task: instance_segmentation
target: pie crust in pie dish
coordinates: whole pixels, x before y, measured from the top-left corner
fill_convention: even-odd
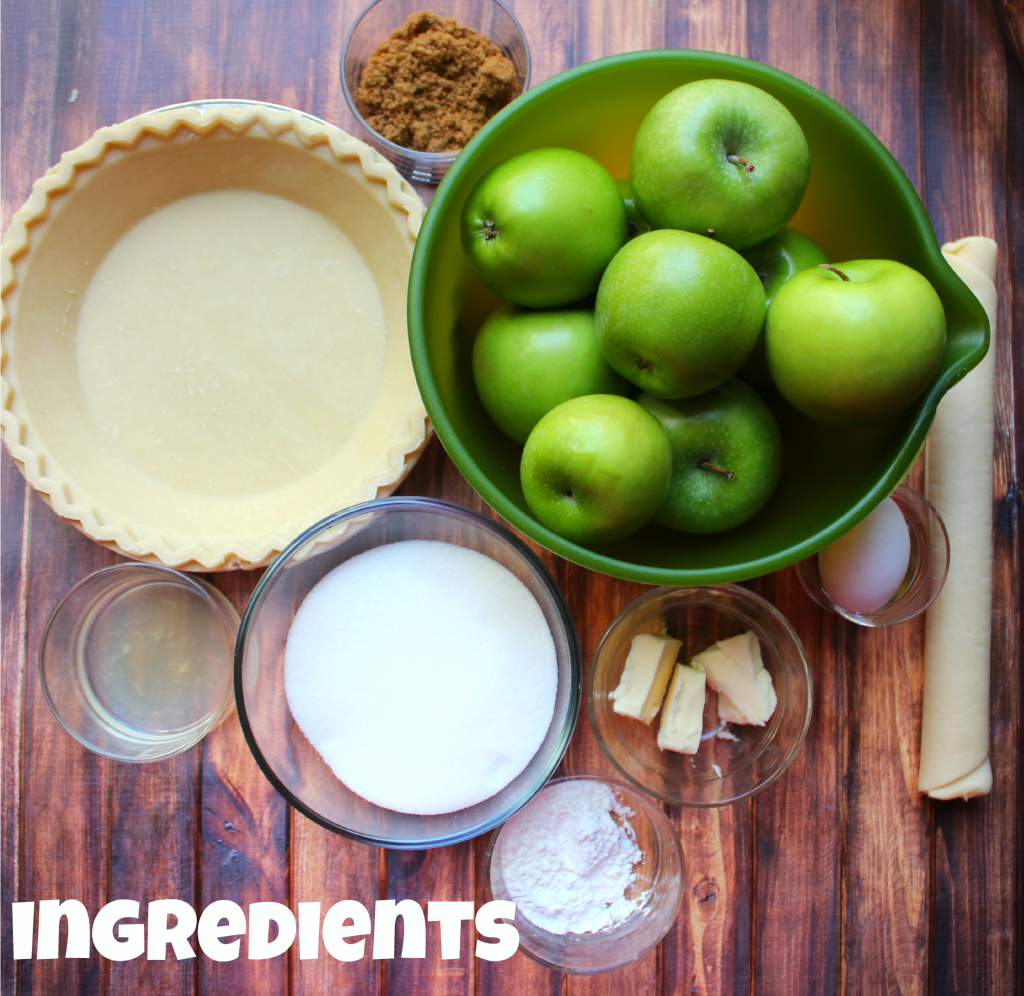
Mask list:
[[[411,366],[406,323],[408,269],[424,207],[414,190],[377,152],[331,125],[293,110],[245,102],[217,102],[162,109],[101,130],[45,174],[14,218],[2,244],[2,427],[5,443],[25,477],[57,512],[99,542],[131,557],[191,571],[264,566],[295,536],[333,511],[392,493],[418,457],[431,434]]]

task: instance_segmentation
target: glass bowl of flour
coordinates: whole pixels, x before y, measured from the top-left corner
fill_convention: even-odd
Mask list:
[[[257,762],[278,791],[300,812],[330,830],[369,844],[405,850],[442,846],[470,839],[508,820],[541,790],[565,755],[581,701],[582,673],[578,639],[563,596],[540,559],[503,526],[465,507],[427,498],[389,498],[366,503],[326,518],[293,541],[264,574],[245,610],[235,650],[236,703],[243,731]]]
[[[601,777],[578,775],[554,780],[492,836],[485,858],[484,882],[488,898],[516,902],[515,926],[519,933],[521,949],[542,964],[562,972],[584,974],[609,971],[635,961],[658,944],[674,923],[681,905],[684,862],[677,836],[663,809],[632,787]]]

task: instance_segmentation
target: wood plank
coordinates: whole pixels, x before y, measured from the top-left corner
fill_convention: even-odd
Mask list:
[[[593,0],[577,8],[575,33],[576,43],[575,65],[618,53],[664,48],[666,40],[666,0],[645,0],[633,7],[610,0]]]
[[[670,808],[673,820],[678,826],[686,866],[682,910],[662,947],[661,992],[727,995],[749,991],[750,975],[751,809],[751,802],[716,809],[702,810]]]
[[[764,0],[747,6],[747,57],[783,70],[829,94],[835,93],[835,75],[836,51],[833,44],[834,6],[811,0]],[[793,32],[793,24],[802,26],[799,32]]]
[[[95,570],[114,563],[116,558],[59,518],[33,494],[26,603],[25,675],[22,752],[20,894],[25,900],[76,899],[83,902],[92,917],[108,900],[111,831],[110,810],[110,763],[82,747],[58,724],[45,701],[38,675],[37,662],[42,631],[51,612],[70,587]],[[30,992],[105,992],[108,964],[94,952],[88,960],[67,959],[21,962],[20,983]]]
[[[141,916],[145,919],[149,902],[160,899],[179,899],[191,904],[201,914],[201,904],[195,886],[195,859],[198,843],[198,748],[163,761],[140,765],[110,764],[110,847],[109,894],[112,899],[139,899]],[[108,963],[110,996],[134,996],[139,993],[158,992],[163,996],[186,996],[198,990],[199,962],[203,956],[194,935],[191,940],[197,959],[179,961],[169,949],[164,960],[150,960],[145,956],[129,961]]]
[[[1014,258],[1024,232],[1020,213],[1024,143],[1019,126],[1023,93],[1020,65],[1006,67],[1006,52],[992,8],[953,0],[933,6],[924,22],[924,157],[929,211],[940,241],[977,233],[991,236],[1000,243],[1000,333],[996,369],[995,490],[991,697],[991,755],[995,781],[991,796],[969,802],[932,802],[934,864],[930,983],[932,992],[1004,994],[1019,991],[1021,980],[1019,885],[1021,808],[1020,562],[1017,475],[1020,442],[1012,408],[1022,388],[1020,261]],[[1007,68],[1015,84],[1014,113],[1008,106]],[[1008,146],[1010,127],[1015,145]]]
[[[1024,721],[1019,708],[1015,713],[1011,702],[1021,700],[1020,677],[1021,633],[1020,572],[1024,551],[1024,537],[1020,529],[1021,486],[1017,483],[1017,470],[1024,459],[1016,414],[1024,410],[1024,360],[1020,348],[1020,331],[1024,326],[1024,235],[1024,72],[1024,63],[1007,59],[1009,121],[1005,175],[1007,179],[1005,203],[1006,237],[1004,260],[1007,268],[1002,285],[1006,298],[1005,317],[1011,354],[1012,395],[1008,400],[1015,415],[1007,443],[1013,451],[1013,477],[1008,481],[1006,497],[1000,505],[999,531],[1009,533],[1015,540],[1014,547],[1000,555],[1010,558],[1015,567],[1007,585],[1001,580],[997,587],[1002,610],[1015,628],[1014,640],[1001,649],[1002,673],[999,686],[993,689],[993,702],[1000,702],[1000,708],[993,716],[999,727],[998,748],[1016,761],[1016,815],[1006,811],[1002,814],[1015,821],[1015,831],[1011,838],[1016,841],[1016,880],[1008,882],[1016,897],[1014,920],[1008,920],[1004,901],[995,917],[1001,932],[1013,931],[1010,948],[1017,953],[1012,968],[1014,975],[1013,992],[1020,992],[1024,986],[1024,907],[1019,900],[1024,894],[1024,842],[1020,839],[1024,824],[1024,793],[1020,788],[1021,766],[1024,759]],[[1007,785],[1002,774],[998,786]]]
[[[693,985],[702,993],[729,993],[746,989],[748,954],[749,854],[750,810],[745,806],[710,812],[671,810],[687,862],[683,909],[656,956],[653,952],[632,967],[602,976],[570,978],[569,987],[573,993],[688,992]],[[660,47],[701,48],[744,54],[745,36],[742,27],[746,4],[742,0],[712,5],[672,5],[657,0],[629,9],[614,3],[591,3],[577,30],[579,62],[616,52]],[[587,668],[600,636],[619,611],[648,588],[572,568],[567,572],[560,566],[556,574],[573,611]],[[585,713],[585,706],[568,755],[569,770],[618,777],[598,748]]]
[[[916,781],[922,678],[923,620],[915,620],[897,628],[860,631],[852,635],[847,676],[850,732],[846,781],[848,796],[845,865],[844,981],[853,991],[924,992],[926,979],[928,868],[927,809],[917,792]]]
[[[751,935],[753,991],[778,996],[811,992],[826,994],[839,992],[838,956],[840,940],[840,863],[843,851],[842,824],[845,808],[842,775],[846,754],[846,696],[845,677],[850,629],[838,617],[823,611],[810,601],[797,579],[794,568],[754,581],[751,588],[774,604],[796,629],[808,655],[814,687],[814,703],[807,738],[786,773],[770,788],[755,797],[755,876]]]
[[[2,672],[0,676],[0,727],[3,731],[0,765],[0,878],[6,902],[20,902],[21,838],[21,776],[23,741],[23,709],[26,674],[30,672],[26,655],[28,556],[31,522],[31,494],[5,449],[0,460],[4,500],[0,509],[0,529],[6,538],[0,551],[0,629]],[[9,956],[0,959],[0,992],[13,993],[16,989],[19,964]],[[13,942],[11,922],[5,909],[0,922],[0,951],[11,952]]]
[[[381,870],[380,897],[393,900],[415,899],[426,913],[429,900],[483,902],[478,897],[476,842],[468,842],[454,847],[408,852],[381,850]],[[463,926],[459,960],[442,960],[437,925],[428,923],[426,959],[407,960],[400,957],[404,926],[396,927],[396,958],[380,964],[380,990],[389,994],[414,994],[429,990],[445,996],[460,996],[477,992],[477,963],[471,952],[476,936],[468,925]],[[436,438],[428,446],[417,465],[395,494],[443,497],[496,518],[453,465]]]
[[[341,16],[353,6],[271,4],[238,6],[219,2],[185,5],[168,11],[170,26],[189,42],[163,50],[167,22],[146,15],[136,30],[140,52],[135,64],[143,108],[181,100],[239,96],[296,106],[333,118],[342,105],[336,73],[341,42]],[[302,820],[297,866],[305,877],[294,884],[289,835],[294,815],[259,770],[246,745],[236,717],[232,716],[206,739],[201,754],[202,841],[201,858],[202,904],[228,897],[246,908],[254,901],[276,901],[294,906],[295,901],[327,901],[320,887],[347,884],[330,877],[327,852],[315,853],[323,839]],[[217,964],[203,958],[201,982],[203,991],[250,991],[283,992],[298,979],[309,979],[311,985],[327,986],[329,958],[323,951],[318,974],[300,963],[295,947],[286,956],[264,961],[246,961],[244,943],[239,961]],[[217,575],[216,582],[241,612],[258,578],[254,574]]]
[[[27,549],[23,551],[24,615],[20,665],[23,669],[23,708],[21,726],[19,823],[21,833],[17,891],[24,900],[76,899],[84,903],[91,916],[108,900],[111,835],[109,777],[112,765],[78,745],[56,722],[43,698],[36,665],[41,634],[50,613],[69,588],[92,571],[115,562],[117,557],[97,546],[60,519],[33,493],[27,511]],[[10,51],[5,44],[4,100],[8,100],[7,83],[23,100],[19,113],[3,115],[5,133],[9,123],[18,129],[18,138],[5,134],[4,177],[5,228],[13,210],[25,199],[33,181],[69,146],[63,111],[71,92],[64,93],[62,78],[73,60],[78,12],[52,3],[16,10],[17,25],[28,35],[27,62],[18,73],[20,54],[8,59]],[[94,951],[90,959],[21,962],[18,973],[19,989],[42,992],[106,992],[109,966]],[[6,79],[8,68],[30,83]],[[5,43],[9,23],[5,10]],[[5,453],[5,468],[13,466]],[[67,932],[62,924],[62,946]]]
[[[104,844],[109,853],[105,887],[108,898],[134,898],[140,901],[143,918],[149,899],[178,898],[195,905],[193,866],[197,843],[196,753],[191,751],[182,756],[147,765],[107,764],[107,823],[110,831]],[[111,58],[113,53],[138,50],[127,43],[127,36],[140,26],[143,12],[138,9],[121,11],[121,23],[111,24],[96,6],[82,4],[62,7],[53,104],[52,157],[80,144],[101,124],[129,116],[138,106],[136,67],[129,58],[121,64],[121,86],[99,90],[91,62],[98,45],[100,59]],[[153,961],[143,958],[125,962],[111,962],[103,966],[105,986],[110,994],[157,990],[168,995],[193,993],[199,963],[175,960]],[[116,96],[129,101],[132,109],[123,114],[103,104]]]
[[[751,930],[753,991],[778,996],[811,992],[829,994],[839,992],[838,954],[840,943],[840,861],[843,850],[842,818],[846,810],[842,776],[847,750],[847,639],[852,628],[815,606],[802,590],[793,568],[753,582],[751,587],[774,604],[798,631],[808,655],[814,686],[811,726],[802,748],[789,769],[773,787],[755,797],[753,924]],[[772,0],[748,7],[748,56],[782,69],[827,92],[835,93],[834,8],[805,0]],[[794,33],[792,25],[801,24],[802,30]]]
[[[355,120],[344,101],[338,75],[342,45],[348,29],[365,5],[361,0],[343,0],[339,3],[309,5],[304,8],[280,9],[288,21],[275,28],[284,47],[273,61],[275,78],[258,87],[267,99],[315,114],[358,136]],[[363,903],[372,914],[374,901],[381,895],[380,849],[346,840],[290,809],[289,873],[290,877],[290,904],[296,913],[300,902],[321,902],[321,919],[335,902],[353,898]],[[321,996],[343,991],[364,996],[385,992],[379,963],[370,958],[372,939],[367,937],[366,955],[360,962],[345,963],[334,960],[321,943],[317,959],[300,959],[297,941],[290,955],[290,992]],[[252,88],[242,80],[232,83],[234,93],[249,95]],[[199,18],[204,17],[203,4],[195,5]],[[217,53],[211,53],[210,64],[220,61]]]
[[[532,80],[535,84],[573,65],[618,52],[662,46],[664,37],[664,3],[660,0],[644,3],[641,15],[620,4],[602,3],[545,6],[520,2],[512,7],[530,41],[533,63]],[[567,991],[580,994],[653,992],[657,981],[657,956],[653,951],[634,966],[600,976],[563,977],[538,965],[520,953],[507,963],[477,962],[479,991],[496,996],[505,993],[549,993]],[[643,586],[617,582],[562,560],[520,536],[541,557],[564,593],[579,634],[585,668],[604,629],[624,605],[643,590]],[[567,756],[556,775],[567,773],[597,773],[612,777],[615,773],[596,745],[586,714],[585,702]],[[479,869],[487,838],[477,843],[477,861]],[[480,896],[483,883],[477,883]]]
[[[624,607],[650,587],[631,582],[619,581],[564,561],[553,564],[545,560],[563,592],[577,628],[584,667],[584,696],[576,729],[563,766],[569,774],[597,774],[618,781],[623,780],[607,760],[599,747],[589,720],[586,701],[586,689],[590,666],[598,643],[606,628]],[[566,990],[574,996],[639,996],[657,991],[660,980],[658,952],[652,951],[632,965],[601,975],[568,977]],[[688,841],[684,838],[684,850]]]
[[[517,0],[507,4],[519,22],[526,36],[530,51],[531,65],[530,85],[533,86],[577,64],[576,43],[576,21],[577,3],[538,4],[533,0]]]
[[[475,992],[496,996],[503,993],[532,994],[580,991],[650,993],[656,984],[656,955],[652,952],[636,967],[603,976],[569,978],[543,968],[521,953],[505,963],[477,962],[473,965]],[[619,582],[571,564],[539,548],[532,541],[526,540],[547,566],[565,594],[578,629],[585,665],[609,621],[630,601],[646,588],[641,585]],[[437,852],[413,852],[415,858],[400,852],[388,852],[388,895],[392,898],[416,898],[425,903],[432,891],[461,881],[465,886],[464,866],[449,867],[434,857]],[[482,503],[435,440],[397,494],[441,494],[498,518]],[[594,741],[584,707],[567,757],[558,772],[615,774]],[[416,965],[397,961],[387,966],[387,991],[416,991],[414,980],[422,982]],[[474,842],[471,860],[476,879],[472,884],[478,905],[483,899],[483,883],[478,880],[488,839],[487,835]],[[446,976],[444,985],[460,991],[464,984],[459,976]],[[453,889],[450,898],[471,898],[468,886],[460,893]],[[436,987],[439,974],[427,975]],[[428,932],[428,963],[432,956]]]
[[[342,900],[353,899],[363,903],[372,914],[374,901],[379,895],[380,849],[349,841],[321,827],[292,810],[291,815],[291,843],[292,909],[297,912],[299,902],[320,902],[321,922],[333,904]],[[328,996],[340,992],[369,996],[384,992],[380,977],[379,964],[370,958],[372,939],[367,937],[366,953],[361,961],[346,963],[335,960],[321,942],[317,959],[300,959],[298,948],[293,948],[291,963],[291,992],[305,996]]]
[[[847,696],[848,748],[845,770],[847,799],[840,968],[843,987],[852,992],[923,993],[926,983],[928,867],[927,810],[916,790],[916,760],[919,746],[923,640],[923,618],[896,629],[855,629],[848,636]],[[842,5],[836,11],[836,98],[882,139],[919,191],[923,190],[920,145],[920,29],[922,10],[918,0],[898,0],[882,6],[866,0]]]
[[[1019,898],[1024,895],[1024,842],[1020,839],[1024,824],[1024,796],[1020,784],[1022,764],[1024,760],[1024,721],[1019,706],[1015,712],[1012,703],[1021,701],[1020,674],[1021,636],[1020,570],[1024,554],[1024,539],[1020,527],[1021,486],[1017,483],[1017,469],[1024,460],[1017,413],[1024,411],[1024,360],[1020,348],[1020,330],[1024,328],[1024,235],[1024,109],[1024,63],[1007,59],[1009,105],[1006,168],[1007,186],[1005,203],[1007,272],[1002,285],[1006,295],[1005,328],[1009,331],[1011,363],[1013,427],[1007,442],[1013,453],[1013,476],[1007,483],[1006,497],[999,507],[999,533],[1008,532],[1015,542],[1005,555],[1013,562],[1013,572],[1007,584],[1000,580],[997,589],[1004,617],[1015,629],[1013,637],[1001,651],[1002,671],[998,687],[993,687],[993,701],[1000,704],[992,719],[998,724],[998,748],[1015,761],[1016,777],[1015,787],[1017,807],[1015,815],[1006,809],[1002,815],[1016,826],[1011,838],[1016,842],[1016,881],[1006,876],[1017,898],[1015,905],[1016,916],[1011,920],[1004,900],[994,917],[1002,934],[1013,930],[1009,948],[1017,953],[1012,966],[1004,974],[1014,973],[1013,992],[1020,992],[1024,987],[1024,909]],[[1000,775],[999,786],[1007,785],[1006,775]]]
[[[228,899],[240,904],[247,914],[250,903],[268,901],[291,905],[288,850],[289,808],[259,769],[245,741],[236,713],[230,714],[200,745],[201,841],[200,862],[201,891],[200,910],[215,900]],[[282,958],[249,961],[244,940],[238,960],[220,963],[204,957],[200,959],[200,992],[244,991],[284,993],[287,989],[294,949]],[[234,571],[208,576],[241,613],[257,579],[257,572]]]
[[[420,903],[425,918],[429,901],[475,901],[474,846],[472,840],[450,847],[411,851],[384,850],[387,874],[384,898],[399,901],[411,898]],[[428,991],[437,996],[467,996],[475,992],[475,959],[470,952],[476,935],[468,923],[462,924],[460,958],[442,961],[438,924],[427,923],[425,958],[406,959],[401,956],[405,924],[399,920],[395,933],[395,958],[381,962],[387,996],[417,996]]]
[[[22,766],[25,744],[23,724],[26,681],[37,682],[36,671],[27,657],[28,599],[32,494],[5,449],[0,459],[0,487],[4,496],[0,509],[0,532],[4,538],[0,551],[0,641],[0,727],[3,746],[0,753],[0,889],[8,903],[33,898],[22,891]],[[0,141],[3,147],[0,227],[5,232],[14,213],[30,193],[32,180],[48,167],[57,41],[56,1],[31,5],[6,4],[2,11],[2,57],[0,61],[0,89],[3,93],[4,113],[0,117]],[[0,992],[13,993],[25,975],[22,964],[10,957],[12,934],[7,907],[0,923]]]
[[[747,0],[717,0],[717,2],[688,2],[666,5],[666,46],[672,48],[695,49],[747,56],[747,31],[748,9],[751,5]]]
[[[746,991],[750,986],[751,920],[751,894],[754,872],[751,847],[753,805],[749,803],[707,811],[670,809],[677,824],[686,863],[684,898],[680,916],[662,946],[661,987],[664,993],[727,994]],[[669,47],[723,52],[744,56],[747,52],[747,0],[724,0],[720,3],[667,5],[665,23],[665,44]]]
[[[381,855],[382,878],[379,897],[392,900],[415,899],[426,915],[429,900],[482,902],[477,893],[477,852],[474,841],[452,847],[415,851],[382,850]],[[477,991],[476,961],[471,952],[476,935],[468,924],[463,925],[460,956],[457,960],[442,960],[437,924],[428,924],[426,957],[422,959],[403,959],[400,951],[405,928],[400,921],[396,929],[396,958],[380,963],[381,990],[392,996],[411,996],[428,990],[441,996],[467,996]],[[489,511],[451,462],[436,439],[431,442],[413,471],[396,493],[400,495],[417,495],[441,497],[483,511]]]
[[[413,852],[415,857],[407,858],[399,852],[385,852],[385,898],[415,898],[423,903],[430,899],[473,900],[478,907],[484,900],[484,884],[481,878],[483,860],[490,834],[455,848],[455,860],[445,863],[436,852]],[[475,933],[464,927],[462,957],[442,974],[444,991],[479,993],[488,996],[525,996],[561,992],[562,976],[543,968],[520,952],[506,962],[494,963],[478,960],[470,954],[469,943],[475,944]],[[435,438],[429,445],[417,465],[395,494],[435,496],[469,507],[496,520],[501,520],[473,490]],[[416,983],[434,985],[436,976],[427,974],[425,983],[415,965],[397,960],[386,967],[386,992],[416,992]],[[428,960],[440,965],[436,938],[430,935],[437,928],[428,924]],[[554,558],[527,540],[529,546],[544,557],[550,569]]]

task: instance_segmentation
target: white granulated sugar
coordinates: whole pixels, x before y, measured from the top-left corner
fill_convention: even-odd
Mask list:
[[[504,567],[481,553],[443,542],[414,540],[388,544],[355,556],[326,575],[305,597],[289,630],[285,654],[285,690],[294,721],[337,777],[354,792],[379,806],[399,812],[428,815],[459,811],[493,796],[522,772],[542,744],[553,717],[557,684],[556,654],[553,639],[540,607],[525,585]]]
[[[627,898],[627,891],[635,892],[636,875],[633,868],[643,858],[632,827],[625,818],[634,815],[629,807],[621,803],[605,783],[583,780],[551,784],[505,825],[500,839],[498,867],[491,874],[499,873],[511,899],[517,903],[517,912],[542,929],[557,934],[597,932],[620,924],[646,903],[646,892]]]

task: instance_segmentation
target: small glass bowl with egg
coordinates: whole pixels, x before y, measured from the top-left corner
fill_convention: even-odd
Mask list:
[[[818,605],[858,625],[869,627],[883,627],[901,624],[920,615],[932,604],[944,585],[949,566],[950,546],[947,531],[941,517],[925,497],[905,485],[900,485],[889,498],[905,522],[902,558],[885,522],[872,529],[869,522],[885,509],[877,508],[853,530],[824,551],[798,563],[795,571],[806,592]],[[831,585],[826,584],[820,560],[828,551],[837,551],[833,560],[845,558],[845,563],[833,564],[830,573],[834,575],[845,568],[845,577],[831,578]],[[897,564],[897,572],[888,588],[878,595],[878,586],[885,583],[884,574],[892,570],[892,562]],[[894,513],[900,532],[899,515]]]
[[[576,631],[562,594],[539,558],[503,526],[463,506],[428,498],[384,498],[358,505],[321,520],[288,545],[263,575],[245,610],[235,649],[235,688],[239,719],[249,747],[266,776],[292,806],[327,829],[367,844],[399,849],[421,849],[465,841],[506,821],[540,790],[562,760],[575,725],[582,693],[582,670]]]
[[[706,808],[731,804],[756,794],[781,776],[799,750],[808,729],[812,706],[812,681],[804,646],[788,621],[765,599],[739,585],[727,584],[709,587],[657,588],[629,604],[606,629],[590,663],[587,696],[589,716],[599,746],[619,773],[634,785],[663,802],[686,807]],[[748,646],[766,674],[754,686],[763,689],[770,684],[763,715],[745,716],[713,686],[715,656],[721,658],[718,643],[733,638],[742,638],[725,646],[735,656],[735,646]],[[617,691],[622,709],[628,706],[620,685],[635,638],[647,636],[665,640],[665,661],[671,668],[647,694],[649,703],[641,719],[615,711]],[[693,753],[659,747],[659,732],[665,745],[674,741],[661,724],[689,695],[693,722],[698,730],[688,744],[673,743]],[[700,680],[695,695],[687,681],[696,676]],[[684,673],[677,676],[676,665],[684,667]]]

